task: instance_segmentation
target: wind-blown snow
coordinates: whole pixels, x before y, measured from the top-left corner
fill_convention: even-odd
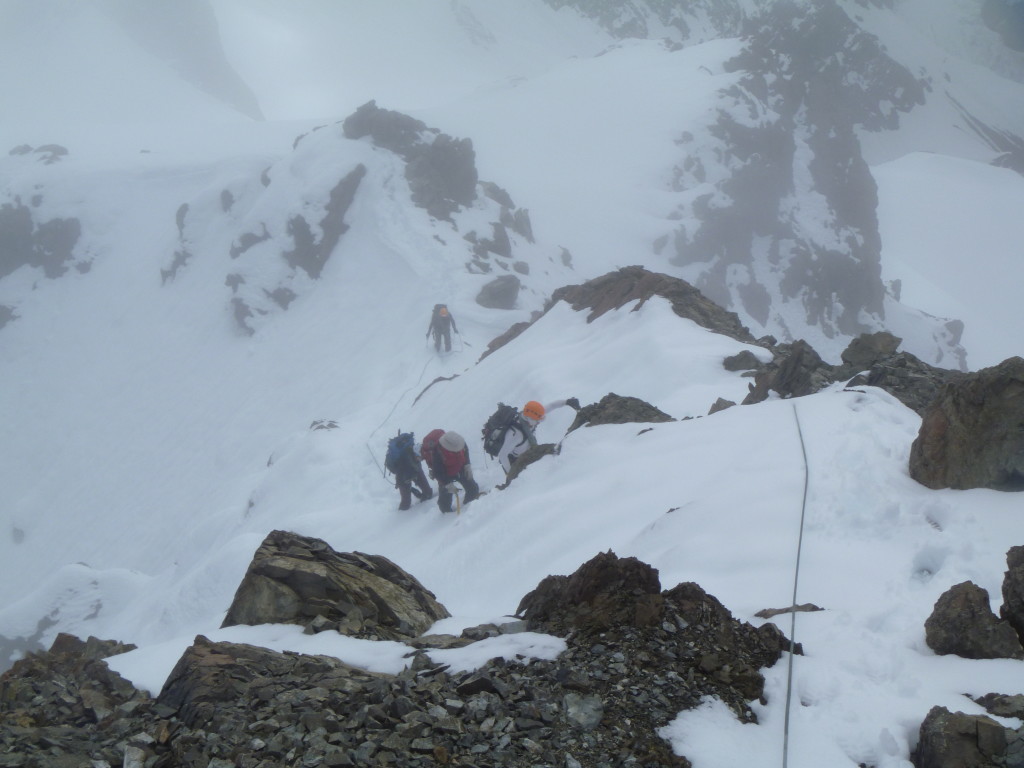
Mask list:
[[[559,304],[512,343],[476,363],[489,341],[530,312],[486,310],[472,302],[480,280],[429,256],[437,242],[399,184],[366,185],[343,245],[311,290],[248,338],[232,325],[220,254],[200,254],[175,280],[160,284],[175,245],[177,207],[264,169],[290,152],[292,139],[315,125],[340,120],[369,97],[474,143],[481,176],[504,186],[532,217],[539,238],[571,249],[578,282],[618,265],[641,263],[659,270],[648,238],[673,204],[665,174],[676,160],[673,124],[702,121],[733,40],[673,52],[647,40],[614,47],[595,27],[531,1],[446,3],[444,13],[383,19],[375,3],[309,4],[351,25],[337,36],[299,14],[296,3],[216,1],[230,62],[255,91],[270,122],[256,123],[181,82],[98,20],[93,33],[126,75],[155,89],[137,113],[55,66],[45,72],[76,93],[74,119],[52,113],[28,80],[3,79],[1,92],[25,108],[0,125],[2,143],[66,143],[70,157],[45,168],[30,158],[4,158],[4,185],[22,191],[41,182],[48,215],[82,215],[93,264],[52,281],[26,266],[0,282],[0,304],[17,299],[19,317],[0,330],[2,536],[0,540],[0,635],[50,642],[58,630],[137,643],[140,648],[109,663],[154,693],[195,634],[334,656],[379,672],[400,669],[404,647],[279,627],[218,629],[255,549],[273,527],[322,538],[337,550],[384,554],[417,577],[455,615],[437,629],[449,632],[509,615],[545,575],[570,573],[601,550],[640,558],[659,569],[663,587],[696,581],[742,620],[791,603],[805,475],[799,425],[808,451],[808,495],[797,599],[826,609],[798,617],[790,762],[797,767],[852,763],[905,768],[921,720],[933,705],[980,713],[964,694],[1020,693],[1021,662],[938,658],[925,646],[923,624],[940,593],[968,578],[988,590],[997,610],[1006,550],[1024,542],[1019,495],[984,491],[930,491],[909,479],[906,459],[921,419],[880,389],[842,390],[704,415],[718,397],[741,401],[750,380],[722,369],[721,359],[749,347],[676,317],[662,299],[608,313],[593,322]],[[885,278],[901,278],[907,303],[943,317],[963,317],[972,369],[1018,353],[1020,261],[1022,179],[951,142],[939,154],[889,155],[876,146]],[[572,410],[553,410],[538,436],[562,447],[498,492],[502,471],[480,452],[479,429],[496,404],[575,397],[588,404],[610,392],[644,398],[679,421],[584,428],[565,436]],[[380,468],[385,440],[399,428],[422,435],[439,426],[466,436],[485,496],[456,514],[442,515],[431,501],[398,513],[396,492]],[[741,725],[715,701],[679,717],[664,733],[699,768],[732,765],[776,765],[781,751],[786,659],[770,671],[759,726]],[[561,641],[530,633],[447,655],[444,662],[471,667],[494,655],[554,656]],[[451,355],[438,358],[423,337],[434,302],[448,301],[461,331]],[[269,49],[294,53],[273,71]],[[336,429],[309,429],[317,420],[334,420]],[[212,223],[211,241],[231,236]],[[910,147],[912,123],[896,138]]]

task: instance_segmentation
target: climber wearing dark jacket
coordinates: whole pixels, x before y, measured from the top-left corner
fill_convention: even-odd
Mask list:
[[[428,338],[433,333],[435,350],[440,352],[441,343],[444,342],[445,352],[451,352],[451,331],[453,330],[458,333],[457,327],[453,317],[444,304],[437,304],[434,308],[428,328],[427,334]]]

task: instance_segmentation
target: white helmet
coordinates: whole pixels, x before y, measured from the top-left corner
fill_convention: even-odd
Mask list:
[[[460,452],[465,448],[466,444],[462,436],[453,431],[446,431],[441,437],[439,441],[440,446],[450,452]]]

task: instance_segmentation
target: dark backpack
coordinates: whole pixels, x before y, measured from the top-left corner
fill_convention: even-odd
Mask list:
[[[415,440],[413,433],[400,433],[388,441],[387,450],[385,458],[385,469],[397,475],[404,469],[408,469],[410,453],[414,453]]]
[[[435,454],[439,449],[438,441],[444,433],[444,429],[435,429],[426,435],[423,440],[421,448],[421,455],[429,468],[433,471],[435,460]]]
[[[484,451],[492,457],[497,457],[503,444],[508,428],[517,421],[519,414],[518,410],[514,407],[503,403],[499,403],[496,411],[490,416],[482,429],[482,435]]]

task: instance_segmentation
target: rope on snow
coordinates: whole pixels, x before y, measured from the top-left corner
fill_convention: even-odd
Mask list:
[[[797,602],[797,594],[807,500],[809,480],[809,473],[806,448],[796,404],[794,402],[793,410],[800,442],[803,459],[804,471],[804,485],[794,575],[791,609],[795,609]],[[788,768],[788,750],[794,662],[796,610],[791,610],[790,649],[787,676],[782,763],[783,768]]]
[[[386,470],[382,467],[370,445],[370,439],[388,422],[400,403],[411,390],[420,384],[427,368],[436,359],[430,356],[427,360],[418,378],[410,387],[403,391],[392,407],[385,418],[369,435],[365,445],[367,449],[381,473],[382,479],[386,479]]]

